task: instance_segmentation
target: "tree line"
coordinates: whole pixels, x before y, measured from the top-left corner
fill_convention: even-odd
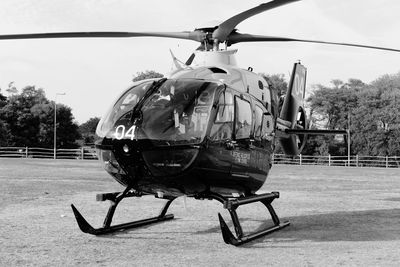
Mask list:
[[[311,115],[311,126],[315,127],[319,126],[326,129],[350,129],[350,137],[351,154],[356,155],[387,156],[400,155],[400,72],[392,75],[384,75],[368,84],[356,79],[349,79],[347,83],[340,80],[332,80],[331,86],[316,85],[307,100],[308,107]],[[307,154],[322,155],[330,154],[335,155],[343,155],[347,154],[347,139],[341,142],[337,141],[333,136],[321,136],[311,138],[306,151]]]
[[[6,97],[0,90],[0,146],[18,146],[41,147],[53,148],[54,122],[54,110],[55,106],[53,101],[48,100],[43,89],[32,86],[26,86],[19,93],[15,90]],[[80,138],[81,136],[78,130],[78,125],[74,122],[74,118],[71,111],[71,108],[58,102],[57,107],[57,144],[62,147],[67,148],[72,148],[77,146],[76,140]]]
[[[311,128],[334,129],[350,129],[351,137],[351,154],[377,156],[400,155],[400,73],[391,75],[385,75],[380,77],[368,84],[358,79],[350,79],[346,82],[336,79],[332,80],[331,86],[318,85],[313,85],[306,100],[306,108],[309,114]],[[53,147],[54,123],[54,102],[47,99],[43,89],[28,85],[19,92],[11,83],[4,93],[0,90],[0,146]],[[99,118],[95,117],[80,125],[76,123],[70,107],[57,102],[57,147],[70,148],[92,143],[96,140],[95,131]],[[307,155],[347,155],[347,139],[333,136],[311,136],[303,153]],[[263,75],[270,85],[272,89],[277,91],[280,96],[284,95],[288,86],[286,78],[282,73],[272,75]],[[137,72],[132,80],[136,81],[148,78],[162,77],[162,74],[153,71]]]
[[[352,155],[371,156],[389,156],[400,155],[400,72],[392,75],[387,74],[380,77],[368,84],[358,79],[350,78],[347,82],[337,79],[333,79],[328,87],[320,84],[313,85],[306,99],[305,105],[308,112],[309,123],[310,129],[329,129],[333,130],[350,129],[350,151]],[[301,154],[308,155],[348,155],[348,141],[347,137],[327,135],[325,136],[309,136],[306,147]],[[283,74],[276,75],[263,75],[269,83],[281,96],[286,93],[287,84]],[[277,142],[277,148],[279,153],[279,146]]]

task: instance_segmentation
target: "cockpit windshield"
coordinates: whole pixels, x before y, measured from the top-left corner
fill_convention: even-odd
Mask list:
[[[106,114],[100,121],[98,125],[96,130],[96,134],[100,137],[111,137],[110,132],[113,128],[116,123],[124,117],[130,117],[132,113],[133,108],[137,105],[138,101],[142,98],[148,89],[153,85],[154,81],[144,81],[139,83],[125,91],[111,107]]]
[[[168,80],[162,84],[158,90],[145,101],[141,109],[143,117],[142,122],[137,132],[137,137],[141,139],[146,139],[184,143],[197,143],[203,139],[206,131],[213,100],[214,92],[218,85],[210,82],[187,80]]]
[[[187,79],[177,80],[167,80],[160,84],[154,85],[148,89],[150,93],[146,93],[144,100],[135,103],[136,107],[130,105],[128,113],[125,108],[123,112],[118,112],[117,119],[115,115],[110,123],[114,125],[108,132],[107,137],[118,139],[125,139],[138,140],[143,139],[152,140],[155,145],[192,144],[201,142],[205,136],[209,119],[215,91],[219,84],[202,80],[191,80]],[[118,101],[111,112],[121,109],[121,106],[124,101]],[[105,119],[103,124],[108,123]],[[140,119],[135,118],[138,115]]]

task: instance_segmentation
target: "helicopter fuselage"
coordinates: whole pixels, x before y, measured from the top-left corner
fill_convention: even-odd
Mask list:
[[[130,185],[140,191],[153,194],[160,197],[167,196],[194,195],[205,192],[212,192],[224,195],[245,195],[254,193],[264,184],[271,166],[271,158],[274,146],[274,131],[277,111],[275,97],[271,92],[266,81],[260,76],[248,70],[244,70],[231,65],[234,61],[230,58],[236,51],[209,51],[200,53],[214,53],[214,57],[209,54],[202,59],[201,66],[184,68],[171,74],[168,79],[139,81],[123,93],[104,118],[100,121],[97,132],[102,139],[97,145],[99,157],[107,171],[119,182],[125,186]],[[222,62],[228,64],[216,64]]]

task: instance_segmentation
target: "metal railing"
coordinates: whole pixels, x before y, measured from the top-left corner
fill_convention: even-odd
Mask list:
[[[343,166],[362,167],[400,168],[400,156],[364,156],[354,155],[349,158],[346,156],[333,156],[329,155],[323,156],[312,156],[306,155],[290,156],[282,154],[273,154],[273,164],[307,165]],[[0,147],[0,157],[29,158],[54,158],[54,150],[46,148],[14,147]],[[80,159],[84,160],[91,159],[97,159],[97,157],[95,148],[89,147],[82,147],[75,149],[57,149],[56,154],[56,159]]]
[[[329,155],[323,156],[312,156],[306,155],[290,156],[282,154],[273,154],[273,163],[276,164],[308,165],[342,166],[363,167],[372,167],[395,168],[400,168],[400,156],[365,156],[353,155],[348,158],[348,156],[333,156]]]
[[[54,155],[54,150],[49,148],[21,147],[0,147],[0,157],[28,158],[46,158],[51,159],[49,158],[64,159],[97,159],[96,151],[95,148],[87,147],[83,147],[75,149],[56,149],[56,155]]]

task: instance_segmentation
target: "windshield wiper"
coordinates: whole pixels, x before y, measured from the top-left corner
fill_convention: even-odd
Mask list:
[[[153,82],[152,86],[148,89],[144,95],[138,102],[135,106],[132,111],[131,121],[134,125],[138,125],[142,122],[143,118],[143,114],[141,110],[146,99],[148,99],[159,87],[159,86],[167,80],[167,78],[163,78],[161,79]]]

